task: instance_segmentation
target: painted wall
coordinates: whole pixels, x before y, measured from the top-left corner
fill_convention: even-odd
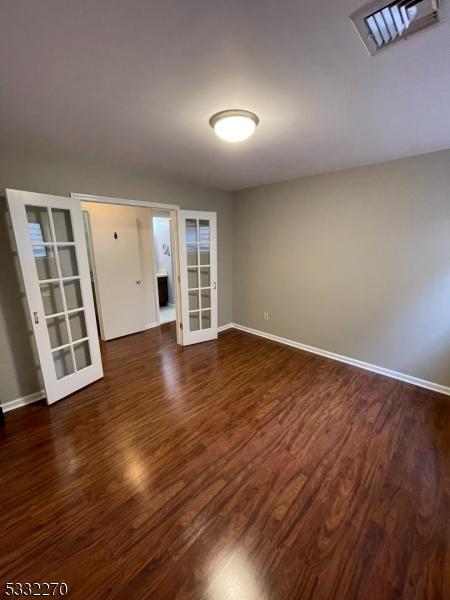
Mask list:
[[[122,165],[92,161],[80,156],[69,156],[62,153],[35,152],[11,143],[0,143],[0,195],[5,187],[68,196],[72,192],[129,198],[174,204],[178,204],[184,209],[216,211],[218,222],[218,312],[219,324],[229,323],[232,319],[232,199],[229,193],[193,184],[143,168],[132,168]],[[9,219],[4,199],[0,199],[0,402],[4,403],[35,392],[42,388],[34,353],[31,329],[23,301],[22,283],[16,271],[14,247],[9,238]]]
[[[156,296],[153,260],[153,242],[151,234],[151,209],[127,206],[83,202],[81,207],[89,213],[91,240],[96,275],[99,315],[102,339],[107,340],[141,331],[157,321],[156,310]],[[113,233],[117,233],[116,240]]]
[[[154,251],[155,255],[157,272],[167,272],[168,280],[168,302],[171,304],[175,304],[174,299],[174,286],[172,264],[172,251],[170,229],[170,219],[166,217],[162,217],[154,216],[153,221]],[[167,246],[169,254],[163,250]]]
[[[450,150],[376,165],[301,179],[242,191],[236,194],[234,205],[233,321],[243,325],[450,387]],[[270,312],[270,320],[264,321],[263,312]]]
[[[441,384],[450,385],[450,181],[450,150],[356,169],[300,179],[237,192],[232,202],[230,194],[164,177],[144,169],[130,169],[116,165],[100,164],[61,155],[36,154],[14,145],[0,145],[0,186],[66,195],[71,191],[180,204],[181,208],[218,211],[219,301],[219,324],[234,322]],[[14,245],[11,241],[5,202],[0,200],[0,400],[5,402],[41,389],[31,329],[24,305],[22,284],[17,273]],[[262,319],[265,311],[270,313],[269,322]]]

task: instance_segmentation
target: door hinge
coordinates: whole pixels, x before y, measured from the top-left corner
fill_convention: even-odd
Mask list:
[[[38,314],[37,312],[33,312],[34,322],[35,324],[39,324],[39,319]]]
[[[183,324],[184,323],[180,322],[180,329],[183,329]]]

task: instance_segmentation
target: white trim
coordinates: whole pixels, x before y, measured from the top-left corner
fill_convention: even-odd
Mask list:
[[[158,284],[157,269],[157,259],[156,255],[155,242],[153,222],[154,217],[152,208],[150,211],[150,216],[149,223],[151,243],[152,257],[152,267],[153,289],[153,294],[155,306],[155,312],[156,320],[159,325],[160,322],[160,317],[159,294]]]
[[[179,219],[178,217],[179,209],[174,209],[170,211],[170,232],[171,240],[172,262],[172,272],[174,288],[174,294],[176,317],[176,336],[177,344],[183,346],[182,315],[181,291],[180,278],[180,262],[179,253],[180,251],[178,230],[179,232]]]
[[[157,327],[159,326],[159,322],[154,322],[143,325],[145,330],[146,330]]]
[[[398,372],[376,365],[368,363],[349,357],[341,355],[325,350],[307,345],[278,336],[237,324],[234,323],[224,326],[227,330],[229,327],[277,342],[302,350],[322,356],[357,367],[424,388],[450,396],[450,387],[445,386]]]
[[[97,311],[99,329],[100,331],[100,336],[103,341],[107,341],[104,330],[102,310],[100,301],[100,297],[96,263],[93,245],[93,242],[91,220],[89,210],[81,208],[83,215],[86,215],[86,219],[83,218],[83,228],[86,222],[87,229],[85,230],[86,238],[86,246],[92,269],[93,281],[94,287],[95,303]]]
[[[45,399],[46,395],[44,389],[26,396],[17,398],[9,401],[1,405],[4,413],[5,413],[23,406]]]
[[[163,209],[167,210],[174,209],[178,209],[180,205],[160,203],[149,201],[144,201],[103,196],[75,193],[71,192],[71,198],[77,199],[81,202],[89,202],[111,204],[115,204],[133,206],[138,207]]]
[[[232,323],[229,323],[218,327],[218,333],[223,332],[229,329],[237,327],[236,325]]]

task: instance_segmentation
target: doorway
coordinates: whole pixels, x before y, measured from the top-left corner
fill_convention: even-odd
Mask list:
[[[142,332],[165,323],[176,321],[177,292],[174,279],[173,248],[171,229],[172,218],[169,210],[158,212],[153,222],[153,209],[150,207],[83,201],[81,205],[83,212],[89,267],[100,340],[105,342],[125,336]]]
[[[165,333],[175,332],[177,344],[184,346],[217,339],[217,231],[216,212],[180,210],[177,206],[71,193],[71,198],[7,189],[6,193],[30,318],[48,403],[54,403],[104,376],[96,320],[97,315],[102,339],[106,340],[140,331],[145,338],[145,329],[159,327],[159,296],[153,284],[154,315],[158,314],[158,320],[143,326],[129,327],[140,311],[136,309],[146,295],[141,292],[144,280],[141,276],[143,262],[151,263],[151,269],[144,270],[148,280],[148,271],[157,278],[151,257],[153,253],[152,209],[170,210],[170,252],[172,263],[176,325],[167,325]],[[128,207],[147,211],[143,219],[146,243],[140,244],[138,218],[132,217],[125,223],[114,218],[119,209]],[[104,205],[108,220],[101,219],[100,235],[94,230],[91,207]],[[106,327],[105,314],[113,306],[116,310]],[[124,259],[137,253],[144,258],[131,263]],[[83,204],[88,206],[89,218],[83,218]],[[107,272],[101,291],[100,272]],[[123,301],[122,292],[129,294],[131,299]]]
[[[159,323],[162,324],[176,321],[176,304],[174,278],[171,221],[170,212],[153,210],[152,213],[152,222],[154,254],[154,268],[156,277],[155,286],[158,298],[159,318]]]

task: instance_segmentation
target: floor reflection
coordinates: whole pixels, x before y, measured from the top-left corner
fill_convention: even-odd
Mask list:
[[[236,549],[231,552],[223,552],[216,559],[210,575],[210,581],[207,590],[207,600],[269,600],[260,580],[258,581],[256,570],[252,565],[248,557],[242,549]]]

